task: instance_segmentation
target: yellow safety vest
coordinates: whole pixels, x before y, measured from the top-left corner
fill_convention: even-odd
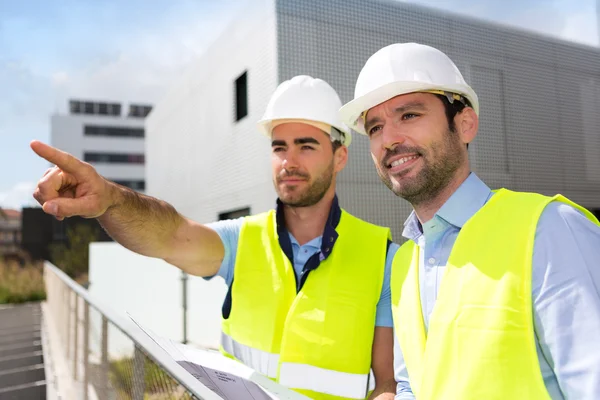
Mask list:
[[[315,399],[364,399],[367,395],[377,306],[382,288],[388,239],[392,237],[389,230],[363,221],[343,211],[336,231],[339,235],[330,254],[315,270],[311,271],[301,290],[297,292],[294,269],[278,242],[275,210],[245,218],[240,234],[235,266],[235,277],[232,286],[232,307],[229,317],[222,321],[222,352],[274,379],[283,385]]]
[[[421,306],[419,286],[419,247],[412,241],[406,242],[397,253],[394,259],[391,279],[392,305],[395,329],[406,363],[412,390],[418,400],[463,400],[550,399],[541,374],[535,344],[531,282],[533,246],[538,220],[545,207],[552,201],[561,201],[582,211],[591,221],[599,222],[589,211],[561,196],[548,197],[532,193],[521,193],[500,189],[461,229],[451,252],[426,335]]]

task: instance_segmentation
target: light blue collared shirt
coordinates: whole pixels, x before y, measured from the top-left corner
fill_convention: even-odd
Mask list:
[[[532,279],[532,293],[537,352],[541,371],[547,389],[552,399],[600,399],[600,228],[594,224],[572,207],[556,201],[547,206],[538,222],[534,245]],[[427,328],[435,304],[443,273],[452,248],[462,226],[489,200],[494,192],[472,172],[465,181],[440,209],[431,220],[421,225],[414,211],[406,221],[403,236],[415,242],[420,248],[421,259],[419,264],[420,290],[424,321]],[[409,383],[407,370],[398,341],[396,340],[394,350],[395,375],[398,382],[396,400],[414,399]]]

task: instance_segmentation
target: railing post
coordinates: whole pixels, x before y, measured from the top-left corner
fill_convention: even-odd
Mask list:
[[[71,354],[71,309],[71,291],[68,286],[63,284],[64,289],[63,290],[63,297],[66,301],[66,321],[67,325],[66,334],[66,344],[65,342],[66,350],[66,356],[69,361]]]
[[[90,323],[89,316],[89,303],[83,299],[84,303],[84,321],[83,354],[83,399],[88,400],[89,396],[88,390],[89,382],[89,324]]]
[[[187,299],[188,301],[187,290],[188,274],[182,271],[181,279],[182,281],[182,301],[183,323],[183,344],[187,344],[188,340],[187,339]]]
[[[132,400],[144,400],[145,384],[145,357],[144,353],[140,350],[137,344],[135,347],[133,365],[133,395]]]
[[[102,315],[102,325],[101,348],[100,380],[99,385],[100,389],[99,399],[107,399],[109,391],[109,375],[108,352],[108,321],[106,316]]]
[[[78,348],[79,342],[78,344],[79,321],[79,297],[76,292],[72,292],[74,299],[74,311],[73,318],[74,324],[73,322],[74,327],[73,340],[73,379],[76,383],[78,375]]]

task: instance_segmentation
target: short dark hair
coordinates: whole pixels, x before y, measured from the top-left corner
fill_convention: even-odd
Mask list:
[[[459,100],[455,100],[451,103],[445,95],[435,94],[442,102],[444,104],[446,117],[448,122],[449,129],[454,132],[456,129],[454,119],[457,114],[463,111],[465,107],[470,105],[467,99],[465,99],[465,103]]]
[[[446,95],[436,94],[434,95],[441,100],[444,105],[445,110],[445,114],[447,119],[449,129],[452,133],[456,131],[456,126],[454,120],[455,116],[459,113],[463,111],[466,106],[471,107],[470,103],[468,99],[464,98],[464,102],[455,99],[451,104]],[[467,142],[467,150],[469,146]]]
[[[332,144],[332,148],[334,154],[342,145],[342,142],[338,140],[335,140],[331,142]]]

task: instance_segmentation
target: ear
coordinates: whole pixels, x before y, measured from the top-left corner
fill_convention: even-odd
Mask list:
[[[343,170],[347,162],[348,156],[348,150],[346,146],[342,145],[335,151],[334,156],[334,169],[336,173],[338,173]]]
[[[456,127],[463,143],[467,144],[473,141],[476,136],[478,131],[479,121],[478,117],[473,108],[469,107],[465,107],[462,112],[456,115],[456,119],[455,121]]]

